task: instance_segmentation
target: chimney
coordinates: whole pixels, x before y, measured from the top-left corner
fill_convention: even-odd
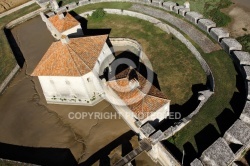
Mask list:
[[[61,42],[64,44],[68,44],[70,41],[71,40],[67,37],[69,36],[63,35],[61,37]]]
[[[58,15],[59,19],[63,19],[65,17],[63,13],[62,11],[62,13],[58,13]]]

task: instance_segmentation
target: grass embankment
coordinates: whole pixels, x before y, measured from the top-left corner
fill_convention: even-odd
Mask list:
[[[201,83],[205,83],[206,78],[204,73],[198,62],[189,50],[179,40],[172,38],[172,35],[168,35],[163,31],[152,24],[148,22],[135,18],[127,16],[120,16],[107,14],[102,20],[98,19],[98,21],[91,17],[89,17],[88,22],[88,29],[93,29],[112,28],[111,30],[110,37],[125,37],[135,39],[141,44],[146,54],[149,58],[151,62],[155,72],[157,73],[160,85],[162,90],[170,99],[172,104],[175,103],[182,104],[186,102],[192,95],[191,89],[192,85]]]
[[[196,11],[204,15],[206,17],[204,18],[209,18],[215,22],[216,22],[217,26],[226,26],[231,20],[231,18],[222,12],[220,10],[227,7],[231,5],[233,3],[229,0],[198,0],[200,1],[194,0],[190,0],[190,5],[191,11]],[[176,2],[181,5],[183,5],[186,0],[177,0],[174,2]],[[169,0],[164,0],[167,1]]]
[[[11,21],[18,18],[22,16],[38,9],[39,9],[39,6],[37,4],[33,4],[29,6],[15,12],[9,15],[2,18],[0,18],[0,82],[1,84],[14,67],[16,65],[16,61],[14,56],[12,52],[7,39],[5,35],[3,30],[5,25]]]
[[[196,152],[200,153],[217,139],[219,135],[223,135],[224,130],[230,126],[224,124],[228,123],[227,122],[231,123],[235,115],[236,119],[237,117],[234,112],[232,112],[233,109],[230,102],[235,92],[239,92],[236,88],[236,72],[232,61],[228,55],[224,51],[220,50],[209,54],[203,54],[204,58],[210,67],[213,73],[215,80],[215,93],[201,109],[197,115],[193,117],[192,121],[180,131],[173,137],[167,140],[172,143],[181,151],[185,148],[185,143],[191,143]],[[240,102],[240,100],[236,102]]]
[[[109,8],[114,9],[112,8],[117,9],[129,9],[132,5],[132,3],[126,2],[103,2],[101,3],[91,4],[81,7],[77,7],[79,8],[74,9],[75,12],[79,14],[84,12],[100,8]]]
[[[243,50],[249,52],[250,54],[250,35],[245,35],[241,37],[238,37],[237,40],[242,44],[243,48]]]

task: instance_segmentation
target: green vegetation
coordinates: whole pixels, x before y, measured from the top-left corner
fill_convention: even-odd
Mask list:
[[[152,64],[154,70],[157,74],[162,91],[168,96],[172,104],[177,103],[182,104],[188,100],[192,95],[191,89],[192,85],[201,83],[205,84],[206,80],[205,74],[200,65],[193,55],[186,47],[186,46],[172,36],[167,34],[163,31],[152,24],[148,22],[135,18],[127,16],[121,16],[106,14],[104,18],[100,21],[97,21],[91,17],[88,18],[88,29],[96,28],[100,29],[105,28],[112,28],[111,31],[110,37],[125,37],[135,39],[141,44],[146,54],[149,58]]]
[[[77,13],[80,14],[87,11],[94,10],[100,8],[108,8],[123,9],[127,9],[131,7],[132,5],[132,3],[124,2],[101,2],[103,3],[91,4],[85,6],[79,7],[73,10]]]
[[[250,35],[245,35],[241,37],[238,37],[237,40],[242,44],[244,52],[245,51],[250,52]]]
[[[228,7],[233,3],[229,0],[190,0],[190,7],[192,11],[196,11],[203,14],[206,18],[209,18],[215,22],[216,22],[217,26],[226,26],[231,20],[231,18],[222,12],[221,13],[221,9]],[[187,0],[176,0],[175,2],[179,3],[181,5]]]
[[[39,9],[39,6],[37,4],[33,4],[33,5],[26,7],[11,14],[0,19],[0,59],[0,82],[1,84],[14,67],[16,63],[16,61],[13,54],[3,30],[5,25],[11,21],[18,18],[22,16],[38,9]]]
[[[106,14],[104,10],[102,9],[104,8],[100,8],[96,9],[92,14],[91,17],[94,19],[98,20],[102,19],[105,15]]]
[[[215,80],[215,93],[202,108],[198,114],[192,118],[192,121],[180,131],[172,138],[169,139],[170,142],[174,143],[181,152],[183,149],[183,145],[189,141],[197,151],[197,143],[194,137],[207,126],[210,124],[216,128],[219,134],[220,132],[216,119],[226,108],[232,110],[230,103],[231,98],[232,99],[234,92],[237,92],[236,85],[236,72],[232,61],[228,55],[223,51],[217,51],[209,54],[203,54],[204,58],[210,67],[213,73]],[[211,135],[207,135],[207,137],[211,137]]]

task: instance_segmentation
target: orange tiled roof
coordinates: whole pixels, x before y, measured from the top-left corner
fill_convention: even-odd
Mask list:
[[[157,111],[160,108],[169,102],[170,102],[162,92],[153,85],[145,78],[138,72],[133,69],[128,68],[115,76],[115,79],[108,81],[108,86],[112,88],[115,92],[124,102],[137,116],[140,120],[143,120],[153,112]],[[140,86],[134,89],[131,89],[129,85],[130,79],[129,81],[129,76],[131,72],[137,73],[136,74],[137,78],[137,82],[138,80]],[[144,116],[140,115],[144,114]]]
[[[107,39],[108,35],[100,35],[98,36],[93,36],[87,37],[75,38],[71,38],[68,44],[64,44],[60,41],[54,42],[47,51],[33,72],[31,76],[81,76],[89,72],[93,69],[95,64],[104,45]]]
[[[60,19],[58,14],[49,18],[50,21],[59,32],[63,32],[80,24],[72,15],[67,12],[68,13],[64,14],[64,18]]]

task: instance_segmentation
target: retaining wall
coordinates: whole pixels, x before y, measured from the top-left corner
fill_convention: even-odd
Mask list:
[[[21,17],[12,21],[5,25],[6,30],[7,29],[10,29],[24,22],[37,16],[42,12],[48,10],[45,8],[41,8],[37,10]],[[18,64],[16,64],[16,65],[10,73],[0,85],[0,94],[2,93],[9,83],[19,70],[20,68]],[[14,55],[13,51],[12,54]]]

